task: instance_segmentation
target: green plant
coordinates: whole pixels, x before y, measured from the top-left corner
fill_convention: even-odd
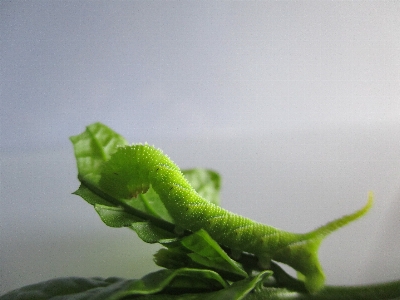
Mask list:
[[[154,256],[155,263],[165,269],[149,274],[139,280],[115,278],[62,278],[25,287],[2,296],[0,300],[13,299],[50,299],[55,296],[59,299],[263,299],[390,299],[400,298],[400,281],[383,284],[357,287],[337,287],[323,286],[324,276],[317,257],[318,246],[326,235],[365,214],[372,204],[372,194],[365,208],[329,223],[310,233],[298,235],[260,224],[231,213],[219,207],[219,197],[220,179],[218,174],[210,170],[198,169],[181,171],[169,158],[160,151],[148,145],[128,145],[124,138],[101,123],[96,123],[87,127],[84,133],[72,137],[81,185],[75,193],[92,205],[104,223],[112,227],[127,227],[133,229],[144,242],[164,245]],[[275,261],[286,263],[301,273],[298,280],[287,274]]]

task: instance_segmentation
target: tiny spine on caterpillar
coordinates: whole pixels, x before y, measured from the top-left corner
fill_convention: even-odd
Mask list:
[[[354,213],[335,220],[308,233],[301,234],[289,232],[256,222],[252,220],[228,211],[204,199],[196,192],[185,178],[177,165],[160,150],[146,144],[136,144],[128,146],[120,147],[103,166],[99,186],[106,192],[113,196],[120,198],[128,198],[135,197],[140,193],[145,193],[151,185],[158,194],[177,226],[190,231],[206,230],[214,240],[236,252],[244,251],[256,255],[262,266],[268,267],[270,261],[274,260],[288,265],[304,275],[306,288],[311,292],[319,291],[324,285],[325,277],[317,255],[319,245],[328,234],[365,214],[372,205],[372,194],[370,194],[367,205]]]

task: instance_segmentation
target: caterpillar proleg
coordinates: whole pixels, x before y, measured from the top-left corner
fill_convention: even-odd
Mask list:
[[[174,220],[176,225],[192,232],[202,229],[206,230],[214,240],[238,253],[243,251],[254,254],[265,267],[272,260],[287,264],[304,275],[306,288],[311,292],[317,291],[324,286],[325,277],[317,254],[320,243],[328,234],[365,214],[372,205],[372,194],[366,206],[352,214],[342,217],[308,233],[292,233],[259,223],[228,211],[200,197],[185,178],[177,165],[160,150],[146,144],[135,144],[133,145],[120,147],[102,167],[100,186],[103,191],[119,198],[131,198],[147,191],[150,186],[157,192],[168,211]]]

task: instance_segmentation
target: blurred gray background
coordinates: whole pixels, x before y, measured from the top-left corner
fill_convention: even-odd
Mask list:
[[[162,148],[181,168],[206,167],[219,171],[223,177],[222,205],[235,212],[284,229],[299,232],[308,231],[330,220],[354,211],[365,204],[369,189],[375,192],[375,206],[366,217],[333,234],[321,245],[320,258],[326,271],[328,284],[360,284],[400,279],[400,47],[400,3],[396,1],[257,1],[0,1],[1,69],[1,102],[0,293],[25,285],[61,276],[114,276],[137,278],[157,269],[151,256],[160,246],[145,244],[127,229],[112,229],[105,226],[90,205],[71,193],[79,187],[73,153],[68,137],[82,132],[89,123],[101,121],[123,135],[131,142],[148,142]]]

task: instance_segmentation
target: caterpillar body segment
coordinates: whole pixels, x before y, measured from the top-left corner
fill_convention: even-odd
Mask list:
[[[195,192],[188,197],[180,187],[174,186],[165,197],[170,200],[164,203],[171,215],[178,225],[194,232],[201,229],[205,229],[215,241],[223,245],[228,247],[234,251],[242,251],[255,254],[263,267],[268,268],[271,260],[282,262],[294,268],[305,276],[305,282],[306,286],[309,291],[315,291],[323,287],[325,280],[325,276],[317,255],[318,248],[323,238],[310,239],[304,234],[297,234],[277,229],[273,227],[256,222],[252,220],[225,210],[203,199]],[[166,187],[165,191],[169,191]]]
[[[199,196],[182,174],[178,166],[174,163],[160,150],[146,144],[138,144],[129,146],[120,147],[103,166],[100,187],[106,192],[115,197],[126,198],[136,197],[140,193],[146,192],[151,185],[158,194],[161,200],[174,220],[177,226],[194,232],[201,229],[206,230],[213,239],[222,245],[227,246],[235,252],[248,252],[257,256],[262,264],[267,266],[271,259],[287,264],[304,275],[306,288],[311,292],[317,291],[323,287],[325,279],[317,254],[319,246],[324,237],[336,229],[361,216],[369,209],[368,205],[363,209],[355,213],[332,222],[309,233],[303,234],[292,233],[259,223],[252,220],[225,210],[218,206],[213,204]]]

